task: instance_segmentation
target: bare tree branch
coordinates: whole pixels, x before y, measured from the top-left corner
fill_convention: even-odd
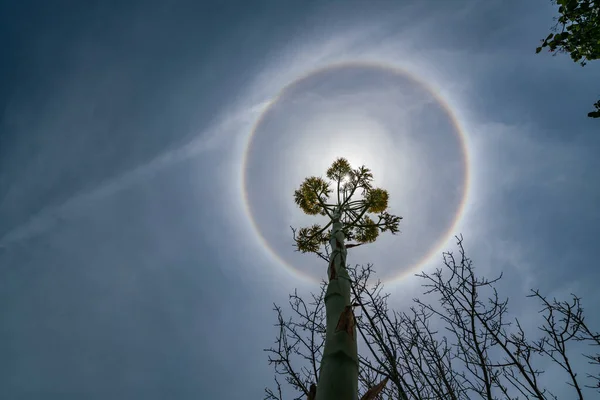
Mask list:
[[[583,399],[591,391],[600,392],[600,334],[586,325],[580,299],[573,294],[570,301],[549,300],[534,289],[528,297],[537,299],[543,305],[540,311],[544,322],[539,328],[540,338],[529,339],[519,319],[509,317],[508,299],[500,296],[495,286],[503,275],[490,279],[477,276],[470,259],[466,256],[461,237],[457,237],[458,256],[448,251],[443,256],[443,267],[431,273],[420,272],[424,294],[424,299],[415,299],[405,311],[388,309],[388,295],[380,281],[370,282],[375,271],[372,265],[347,267],[352,284],[352,301],[359,342],[359,395],[365,396],[369,390],[384,381],[388,383],[372,398],[405,400],[536,399],[559,399],[544,386],[539,378],[545,373],[540,367],[549,363],[560,367],[576,398]],[[283,399],[283,391],[277,376],[284,376],[290,390],[299,398],[305,398],[319,375],[319,361],[322,354],[325,330],[324,296],[326,287],[322,285],[319,293],[306,302],[295,292],[290,297],[291,318],[285,320],[281,308],[275,307],[278,317],[279,335],[273,348],[269,349],[269,363],[274,365],[276,376],[276,389],[266,389],[267,399]],[[582,355],[572,354],[571,343],[588,343],[593,351]],[[573,359],[577,357],[588,361],[590,369],[582,375],[578,374]]]

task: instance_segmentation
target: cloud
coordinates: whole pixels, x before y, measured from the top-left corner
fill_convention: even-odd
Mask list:
[[[51,229],[54,224],[59,223],[63,219],[87,211],[91,203],[113,195],[117,192],[134,184],[149,178],[158,172],[172,165],[217,149],[231,136],[231,131],[247,118],[245,113],[238,113],[234,116],[229,115],[198,138],[183,146],[159,155],[149,162],[137,167],[82,193],[76,194],[61,204],[44,209],[37,214],[31,217],[24,223],[8,232],[0,238],[0,248],[9,246],[15,243],[43,233]]]
[[[396,66],[419,78],[445,99],[467,132],[473,180],[467,212],[454,233],[464,233],[467,250],[482,274],[506,273],[502,293],[514,299],[516,313],[530,319],[536,307],[520,302],[530,286],[561,294],[573,288],[592,304],[597,303],[595,249],[599,230],[596,125],[582,118],[580,92],[592,95],[597,69],[576,70],[569,60],[536,58],[533,47],[551,24],[553,9],[530,2],[472,1],[428,5],[420,1],[408,6],[387,2],[318,5],[319,14],[267,15],[258,22],[239,24],[230,18],[201,25],[193,12],[188,19],[167,7],[135,19],[133,34],[122,36],[127,29],[115,29],[114,36],[139,52],[117,54],[93,40],[78,42],[83,54],[71,81],[49,78],[66,93],[50,97],[55,103],[42,114],[29,96],[8,110],[8,126],[16,135],[8,142],[12,156],[3,158],[1,184],[14,183],[2,201],[2,262],[16,267],[3,269],[2,292],[7,298],[5,346],[14,345],[4,367],[14,375],[14,394],[28,386],[28,379],[38,378],[38,390],[48,389],[50,379],[60,388],[79,376],[81,393],[89,393],[97,378],[111,378],[138,394],[149,388],[143,380],[181,389],[182,399],[219,391],[221,397],[260,392],[271,377],[259,350],[272,342],[270,301],[284,302],[287,290],[316,288],[313,282],[301,280],[264,249],[245,215],[240,190],[241,155],[256,119],[287,84],[333,62],[366,61]],[[376,181],[390,187],[394,211],[405,216],[401,236],[384,238],[364,250],[350,251],[350,262],[373,262],[380,272],[407,260],[411,247],[431,241],[455,185],[446,174],[455,151],[418,166],[419,156],[431,147],[438,156],[447,144],[407,140],[399,144],[398,132],[440,128],[439,120],[418,113],[432,109],[431,97],[408,95],[391,81],[376,89],[364,84],[358,97],[337,88],[337,97],[321,90],[323,82],[296,96],[286,112],[273,119],[271,134],[253,154],[257,168],[251,185],[266,189],[259,222],[270,230],[271,246],[298,267],[324,277],[324,264],[314,256],[294,254],[287,222],[309,222],[294,208],[290,193],[307,174],[320,173],[338,152],[337,143],[351,138],[344,151],[374,169]],[[402,310],[421,290],[418,279],[409,276],[389,286],[391,305]],[[76,369],[90,360],[65,350],[71,336],[97,360],[81,375]],[[421,268],[429,270],[441,264],[441,250],[455,247],[450,236]],[[210,24],[236,27],[226,39],[206,32]],[[168,29],[153,29],[165,14],[183,19]],[[58,341],[67,356],[63,369],[49,367],[60,354],[52,345]],[[94,328],[111,342],[104,348],[92,346]],[[25,352],[36,342],[47,349],[37,354]],[[42,158],[28,153],[28,144],[38,144]],[[228,379],[237,379],[239,386],[227,388]],[[345,134],[322,137],[336,128]],[[106,62],[116,54],[124,62]],[[27,141],[30,132],[43,139]],[[239,361],[235,371],[223,367]],[[158,58],[154,45],[165,47]],[[180,356],[180,365],[165,354]],[[115,134],[103,141],[100,132]],[[327,146],[313,149],[318,139]],[[261,36],[264,25],[274,29]]]

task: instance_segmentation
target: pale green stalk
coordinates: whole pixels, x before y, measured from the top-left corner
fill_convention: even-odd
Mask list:
[[[343,226],[340,220],[342,214],[338,205],[333,214],[330,244],[332,251],[328,274],[329,281],[325,297],[326,315],[326,335],[324,351],[321,362],[320,373],[317,388],[316,400],[356,400],[358,396],[358,372],[359,368],[356,338],[356,330],[352,317],[351,321],[344,321],[345,315],[351,306],[350,295],[351,291],[350,280],[346,267],[346,250],[344,240]],[[344,325],[344,322],[351,322],[350,329],[338,329],[338,325]]]

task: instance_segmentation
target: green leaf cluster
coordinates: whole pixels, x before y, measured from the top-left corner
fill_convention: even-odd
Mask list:
[[[323,229],[319,224],[315,224],[310,227],[304,227],[299,229],[298,233],[295,237],[296,244],[298,251],[305,253],[308,252],[318,252],[322,245],[326,244],[329,236],[329,232],[325,233],[325,229]]]
[[[600,58],[600,0],[557,0],[559,16],[557,19],[557,23],[553,29],[555,32],[548,35],[536,49],[536,53],[540,53],[543,48],[548,48],[550,52],[556,53],[567,53],[573,61],[585,66],[588,61],[596,60]],[[597,111],[590,112],[588,116],[594,118],[600,118],[600,101],[594,105]]]
[[[330,179],[336,181],[340,181],[344,179],[349,176],[353,172],[349,162],[344,158],[339,158],[334,161],[331,167],[327,169],[326,176]]]
[[[388,206],[388,202],[389,196],[387,191],[383,189],[378,188],[367,191],[365,198],[366,202],[368,206],[368,212],[375,213],[380,213],[386,210]]]
[[[319,177],[310,177],[305,179],[300,188],[294,192],[295,203],[308,215],[312,215],[323,214],[324,210],[324,204],[328,198],[328,197],[331,192],[329,185],[325,180]]]
[[[551,52],[555,51],[568,53],[574,62],[578,62],[585,66],[586,61],[600,59],[600,1],[596,0],[558,0],[560,15],[557,20],[557,25],[554,27],[555,33],[551,33],[542,41],[542,45],[535,50],[539,53],[544,48],[548,47]]]
[[[379,230],[378,226],[369,216],[365,216],[361,221],[361,224],[355,228],[355,235],[354,239],[361,243],[371,243],[375,241],[379,235]]]

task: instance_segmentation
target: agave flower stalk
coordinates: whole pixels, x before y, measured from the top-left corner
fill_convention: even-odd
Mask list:
[[[373,177],[371,171],[363,166],[354,170],[345,158],[338,158],[326,172],[329,182],[320,177],[308,177],[294,193],[295,203],[308,215],[320,215],[327,218],[327,223],[323,226],[317,224],[294,231],[294,239],[298,251],[315,253],[322,256],[321,248],[329,244],[330,249],[327,272],[328,284],[325,297],[326,315],[326,334],[324,350],[320,365],[315,400],[358,400],[358,357],[355,322],[351,301],[351,283],[346,264],[347,248],[374,242],[381,232],[389,231],[393,234],[397,233],[401,218],[388,213],[388,192],[380,188],[373,188],[372,183]],[[346,240],[351,240],[358,243],[346,244]]]

